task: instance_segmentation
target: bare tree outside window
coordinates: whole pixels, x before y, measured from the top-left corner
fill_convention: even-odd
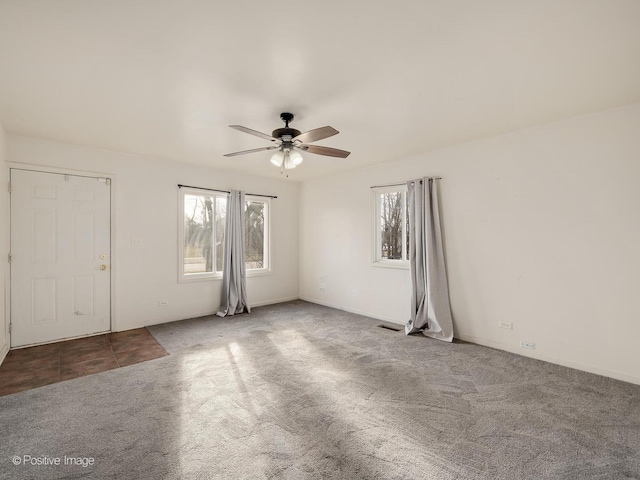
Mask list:
[[[374,199],[375,219],[373,224],[374,236],[373,265],[395,268],[408,268],[409,240],[408,236],[409,228],[407,211],[408,211],[406,187],[401,185],[395,186],[375,187],[373,198]]]
[[[245,213],[245,263],[247,269],[257,269],[264,268],[264,251],[265,203],[258,201],[247,201]]]
[[[405,197],[404,192],[390,192],[380,194],[380,215],[381,255],[381,259],[399,260],[403,260],[403,248],[405,243],[403,240],[403,233],[404,209]]]
[[[227,201],[226,197],[216,197],[215,235],[216,261],[216,271],[221,272],[223,268],[224,242],[226,221],[226,213]]]
[[[405,253],[405,259],[409,259],[410,252],[409,248],[409,244],[410,240],[409,237],[410,233],[409,212],[408,199],[408,195],[404,191],[405,218],[405,226],[406,230],[405,241],[406,246]]]
[[[214,254],[213,249],[215,240],[213,231],[214,219],[214,211],[215,197],[196,195],[185,195],[184,202],[184,272],[189,274],[196,273],[213,272],[213,262]]]

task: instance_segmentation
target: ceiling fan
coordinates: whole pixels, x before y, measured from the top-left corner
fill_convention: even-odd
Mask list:
[[[302,133],[298,129],[290,128],[289,124],[294,118],[293,113],[283,112],[280,116],[286,127],[274,130],[271,135],[266,134],[238,125],[230,125],[231,128],[274,142],[274,145],[226,154],[224,156],[229,157],[267,150],[277,150],[271,158],[271,163],[281,168],[281,171],[294,168],[302,163],[303,159],[299,151],[328,156],[346,158],[350,152],[333,148],[307,144],[333,136],[339,133],[336,129],[327,126],[315,129]]]

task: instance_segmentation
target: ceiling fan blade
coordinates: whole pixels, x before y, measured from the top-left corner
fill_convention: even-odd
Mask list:
[[[271,150],[279,148],[279,146],[267,146],[269,147],[264,147],[253,149],[242,151],[226,154],[223,156],[227,157],[231,157],[246,154],[251,153],[268,150]]]
[[[245,127],[238,125],[229,125],[229,127],[233,128],[242,132],[250,134],[265,139],[273,141],[274,141],[278,140],[276,139],[270,135]]]
[[[295,147],[310,153],[321,155],[343,158],[347,158],[350,152],[338,149],[328,147],[313,145],[308,145],[302,144]]]
[[[325,126],[302,133],[297,136],[293,138],[293,141],[299,141],[302,143],[313,142],[333,136],[340,132],[330,126]]]

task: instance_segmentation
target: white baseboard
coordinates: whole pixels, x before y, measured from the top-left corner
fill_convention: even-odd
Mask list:
[[[480,337],[459,332],[455,337],[461,340],[484,346],[551,363],[631,383],[640,385],[640,377],[626,374],[559,358],[540,351],[525,351],[521,348]],[[251,307],[256,307],[292,301],[297,299],[376,319],[404,327],[404,323],[394,318],[369,311],[351,308],[307,296],[294,296],[254,303]],[[207,311],[199,313],[192,313],[187,316],[159,321],[143,323],[137,326],[129,325],[127,330],[205,316],[215,315],[216,312]],[[0,351],[0,363],[9,350],[5,345],[4,350]]]
[[[216,312],[210,312],[201,312],[191,313],[185,316],[181,316],[168,318],[164,319],[156,319],[144,320],[137,322],[118,326],[112,329],[113,332],[119,332],[131,330],[156,325],[194,318],[212,315]]]
[[[527,357],[595,374],[631,383],[640,385],[640,378],[635,376],[567,360],[542,352],[525,350],[515,346],[494,341],[472,335],[458,333],[455,337],[461,340],[488,347],[494,348]]]
[[[373,312],[351,308],[316,299],[309,297],[301,296],[300,299],[308,302],[342,310],[347,312],[369,317],[398,325],[404,326],[405,323],[394,318],[383,315]]]
[[[619,380],[640,385],[640,378],[635,376],[567,360],[553,356],[543,352],[535,351],[523,351],[524,349],[510,345],[471,335],[457,333],[456,338],[472,343],[497,349],[551,363]],[[356,309],[346,307],[310,297],[301,296],[300,299],[306,301],[373,318],[404,326],[404,323],[392,318],[372,312]]]
[[[0,350],[0,366],[6,357],[9,351],[9,346],[10,345],[6,344]]]
[[[126,325],[127,326],[114,331],[123,331],[168,323],[189,319],[216,315],[217,309],[214,311],[208,311],[192,312],[188,314],[165,319],[154,319]],[[300,299],[297,295],[292,297],[288,297],[277,299],[267,300],[262,302],[252,303],[251,307],[257,307],[280,303],[291,301]]]
[[[277,299],[264,301],[262,302],[251,303],[251,307],[257,307],[275,304],[297,300],[300,298],[297,296],[291,296],[293,297],[288,297]]]

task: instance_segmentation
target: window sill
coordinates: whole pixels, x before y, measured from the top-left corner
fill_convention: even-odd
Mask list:
[[[249,277],[260,276],[264,276],[271,275],[272,271],[268,268],[264,268],[266,269],[255,269],[247,270],[246,272],[246,276]]]
[[[222,273],[218,273],[214,274],[202,274],[184,275],[179,279],[179,283],[192,283],[206,281],[218,280],[222,280]],[[271,275],[271,269],[252,269],[246,271],[246,277],[264,276]]]
[[[409,262],[405,260],[379,260],[373,262],[372,265],[373,267],[384,268],[399,269],[408,270],[410,267]]]
[[[184,275],[179,278],[179,283],[193,283],[206,281],[217,280],[222,280],[222,274],[201,274],[199,275],[195,274],[193,275]]]

